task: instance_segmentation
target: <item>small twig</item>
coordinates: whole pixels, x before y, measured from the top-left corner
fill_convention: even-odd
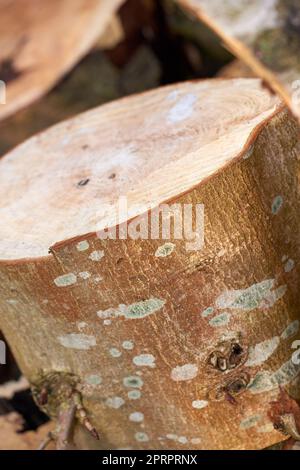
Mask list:
[[[88,431],[96,440],[100,439],[99,435],[97,431],[90,421],[85,410],[83,406],[81,397],[80,393],[74,391],[73,396],[73,397],[77,412],[77,417],[79,421]]]
[[[37,449],[38,450],[45,450],[52,441],[55,441],[55,438],[52,432],[49,432],[43,441],[42,441]]]
[[[57,435],[56,446],[57,450],[66,450],[70,449],[71,445],[70,444],[71,436],[75,419],[76,405],[72,401],[71,403],[65,404],[61,407],[58,418],[57,431]]]

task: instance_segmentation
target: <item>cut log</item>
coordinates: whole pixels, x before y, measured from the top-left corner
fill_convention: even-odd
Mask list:
[[[249,65],[254,71],[268,83],[272,89],[281,95],[296,116],[300,119],[300,101],[299,97],[300,83],[299,79],[300,73],[300,63],[299,59],[300,37],[299,27],[300,19],[300,9],[298,0],[255,0],[250,2],[246,0],[200,0],[176,0],[189,11],[213,29],[223,40],[232,53]]]
[[[65,119],[71,118],[84,111],[121,97],[125,94],[140,92],[159,86],[161,74],[161,65],[151,49],[142,45],[136,51],[125,66],[120,69],[111,62],[102,51],[98,49],[87,55],[58,86],[45,96],[25,109],[19,111],[0,123],[0,156],[35,134]]]
[[[262,87],[259,79],[205,81],[169,86],[102,106],[56,126],[24,143],[0,161],[0,325],[23,372],[30,382],[37,402],[53,418],[75,403],[80,424],[76,426],[74,440],[78,448],[213,449],[258,449],[268,447],[284,439],[281,433],[273,428],[269,413],[270,402],[279,398],[279,386],[285,386],[293,398],[299,398],[299,365],[293,364],[291,344],[299,337],[299,234],[299,127],[277,98]],[[184,212],[184,237],[180,231],[180,215]],[[174,219],[174,231],[167,232],[170,219]],[[82,424],[94,435],[99,434],[99,442],[90,436]],[[158,220],[158,207],[163,213]],[[155,233],[158,226],[164,233]]]
[[[217,76],[221,78],[233,79],[240,78],[252,78],[257,77],[252,69],[251,69],[243,62],[239,60],[235,60],[230,63],[222,68],[221,69],[218,73]]]
[[[6,104],[0,105],[0,119],[3,119],[32,102],[44,94],[87,53],[104,31],[110,19],[123,0],[62,0],[19,0],[15,2],[0,0],[0,27],[1,31],[0,46],[0,78],[6,85]]]

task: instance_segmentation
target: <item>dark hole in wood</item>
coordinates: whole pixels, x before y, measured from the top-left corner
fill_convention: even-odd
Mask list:
[[[81,187],[85,186],[89,183],[90,179],[88,178],[86,179],[80,180],[77,185],[77,186]]]
[[[114,179],[116,176],[115,172],[114,174],[113,172],[109,177],[109,179]]]

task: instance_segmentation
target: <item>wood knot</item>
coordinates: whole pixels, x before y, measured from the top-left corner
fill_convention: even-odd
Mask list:
[[[221,385],[217,386],[210,390],[208,394],[208,399],[216,401],[227,401],[231,404],[237,404],[236,397],[245,391],[247,387],[250,382],[250,375],[245,372],[241,372],[241,373],[232,378],[231,378]]]
[[[216,370],[220,372],[224,372],[232,370],[240,366],[246,359],[247,351],[245,347],[241,345],[240,338],[232,338],[232,339],[218,343],[214,349],[214,351],[210,353],[207,361],[209,366]]]

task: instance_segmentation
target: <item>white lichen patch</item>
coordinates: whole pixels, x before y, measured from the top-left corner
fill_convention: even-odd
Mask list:
[[[155,298],[150,298],[150,299],[134,303],[130,305],[120,304],[118,308],[110,308],[106,310],[97,312],[97,316],[102,319],[121,317],[123,316],[128,319],[139,319],[144,318],[156,312],[161,309],[164,305],[166,301],[161,299]]]
[[[202,409],[208,406],[208,401],[204,400],[194,400],[192,403],[192,407],[196,409]]]
[[[69,274],[62,275],[54,279],[54,283],[55,283],[57,287],[64,287],[72,285],[76,283],[77,281],[77,276],[73,273],[67,273]]]
[[[201,438],[194,437],[196,438],[191,438],[191,444],[196,445],[201,444]]]
[[[141,398],[141,391],[139,390],[130,390],[127,395],[130,400],[136,400]]]
[[[128,388],[140,388],[142,387],[144,382],[143,381],[139,376],[135,375],[133,376],[129,376],[124,378],[123,381],[124,386]]]
[[[85,280],[86,280],[91,277],[91,274],[89,272],[85,271],[83,272],[81,272],[78,274],[80,278],[84,279]]]
[[[129,420],[133,422],[139,423],[143,422],[144,418],[144,414],[140,412],[134,412],[129,415]]]
[[[197,101],[197,97],[193,94],[189,93],[179,98],[175,105],[169,111],[167,119],[168,123],[177,123],[182,121],[188,118],[193,114],[194,110],[194,105]]]
[[[265,362],[275,351],[278,347],[280,343],[280,338],[277,336],[270,339],[264,341],[253,346],[249,348],[249,352],[248,359],[245,365],[250,367],[259,365]]]
[[[96,338],[93,336],[82,334],[71,333],[66,335],[60,336],[58,338],[59,343],[66,348],[72,349],[83,350],[88,350],[95,346],[96,346]]]
[[[134,342],[130,340],[125,340],[124,342],[123,340],[122,347],[126,350],[132,350],[134,347]]]
[[[112,397],[110,397],[106,399],[106,406],[110,407],[108,408],[118,409],[122,406],[124,405],[125,401],[122,397],[116,396]]]
[[[272,379],[272,373],[269,371],[261,371],[263,372],[258,372],[251,381],[248,387],[251,393],[255,394],[270,391],[276,387],[277,386]]]
[[[112,323],[110,319],[106,319],[103,321],[103,325],[108,326],[112,324],[110,323]]]
[[[213,314],[214,312],[214,308],[210,306],[211,307],[206,308],[201,314],[202,317],[205,318]]]
[[[92,386],[97,386],[101,384],[102,382],[102,377],[98,374],[91,374],[85,377],[85,383]]]
[[[142,354],[135,356],[133,359],[133,363],[137,366],[145,367],[149,367],[154,368],[155,366],[155,357],[151,354]]]
[[[283,200],[282,196],[279,195],[275,197],[272,203],[271,210],[273,215],[277,215],[281,209],[283,205]]]
[[[273,373],[269,371],[262,371],[257,373],[250,383],[248,387],[251,393],[255,394],[259,393],[263,393],[278,388],[278,386],[283,386],[288,384],[294,380],[298,376],[300,372],[300,364],[295,364],[291,358],[290,360],[284,363],[278,370]]]
[[[177,440],[178,443],[183,444],[183,445],[188,443],[188,440],[186,436],[179,436]]]
[[[184,445],[188,443],[188,438],[185,436],[180,436],[176,434],[172,433],[168,433],[166,436],[167,439],[170,440],[174,441],[180,444]]]
[[[105,255],[103,250],[96,250],[90,253],[92,254],[89,255],[89,259],[95,262],[97,262],[101,260],[104,256]]]
[[[197,376],[198,372],[198,366],[195,364],[186,364],[182,366],[178,366],[172,369],[171,374],[171,376],[172,380],[177,381],[185,381],[194,379]]]
[[[147,434],[143,432],[138,432],[136,433],[135,434],[135,440],[138,442],[148,442],[149,440],[149,438]]]
[[[282,340],[286,340],[294,336],[298,333],[299,329],[300,322],[299,320],[295,320],[288,325],[283,332],[282,331],[281,338]]]
[[[291,272],[294,268],[295,267],[295,263],[293,259],[288,259],[285,264],[284,269],[286,273],[287,273]]]
[[[214,327],[221,327],[226,325],[230,322],[231,314],[227,312],[225,312],[216,316],[209,321],[209,324]]]
[[[165,244],[161,246],[156,250],[155,255],[157,257],[167,257],[171,255],[176,247],[177,246],[173,243],[165,243]]]
[[[297,364],[293,362],[293,358],[285,363],[273,374],[273,378],[274,382],[278,384],[279,386],[283,386],[289,384],[293,379],[297,377],[300,371],[300,364]]]
[[[254,415],[243,419],[240,423],[240,429],[245,430],[249,429],[256,426],[260,421],[261,421],[262,417],[261,415]]]
[[[89,244],[87,240],[84,240],[77,243],[76,247],[78,251],[83,252],[81,251],[85,251],[89,249]]]
[[[267,294],[265,298],[262,302],[260,307],[263,308],[270,308],[279,300],[284,296],[287,290],[287,285],[283,285],[273,290],[268,294]]]
[[[178,437],[178,435],[173,433],[168,433],[166,436],[167,439],[177,441]]]
[[[268,308],[272,306],[285,294],[287,288],[286,284],[274,290],[275,283],[275,279],[268,279],[242,290],[228,290],[221,294],[216,300],[216,306],[221,309],[238,309],[247,311],[251,311],[260,308]]]
[[[122,354],[122,352],[116,348],[114,347],[113,347],[109,349],[109,352],[111,356],[115,358],[119,358]]]
[[[273,423],[270,422],[258,427],[256,431],[259,433],[269,433],[274,431],[274,427]]]

